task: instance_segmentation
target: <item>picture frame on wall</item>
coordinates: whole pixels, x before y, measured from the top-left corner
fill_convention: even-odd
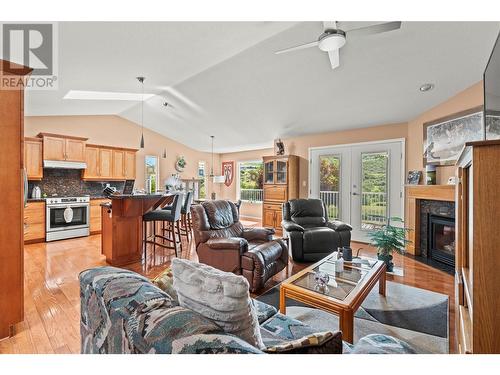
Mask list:
[[[483,119],[483,107],[479,106],[464,111],[429,122],[424,123],[423,129],[424,149],[423,157],[424,165],[434,165],[439,166],[454,165],[458,158],[466,142],[483,140],[485,136],[485,129]]]
[[[224,161],[226,162],[222,162],[222,169],[223,175],[225,178],[224,184],[228,187],[232,184],[234,177],[234,161]]]

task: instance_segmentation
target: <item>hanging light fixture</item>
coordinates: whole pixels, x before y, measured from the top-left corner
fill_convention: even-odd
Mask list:
[[[211,178],[215,178],[213,169],[214,161],[214,137],[215,136],[211,135],[211,167],[209,177]]]
[[[137,78],[137,79],[140,83],[142,87],[141,96],[141,131],[140,148],[143,149],[144,147],[144,121],[143,117],[144,111],[144,83],[145,77],[141,76],[135,78]]]

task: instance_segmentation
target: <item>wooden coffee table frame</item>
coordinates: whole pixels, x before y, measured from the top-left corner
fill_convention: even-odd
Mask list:
[[[386,291],[386,266],[384,262],[377,260],[375,265],[369,270],[366,269],[367,273],[364,277],[346,297],[343,301],[293,284],[292,283],[307,273],[314,272],[313,269],[325,262],[325,258],[299,272],[281,283],[280,290],[280,312],[286,315],[286,298],[290,298],[303,303],[335,314],[339,316],[339,326],[343,336],[343,340],[353,344],[353,334],[354,314],[374,286],[379,282],[379,293],[385,297]]]

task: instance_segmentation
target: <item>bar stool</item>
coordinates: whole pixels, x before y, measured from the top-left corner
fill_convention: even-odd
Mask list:
[[[180,223],[181,225],[180,230],[181,236],[185,236],[189,242],[192,231],[191,215],[190,210],[193,199],[193,192],[189,191],[186,195],[185,199],[181,209],[181,218]],[[162,209],[167,210],[171,210],[173,206],[166,206]]]
[[[147,248],[147,244],[149,243],[153,245],[153,256],[155,256],[156,245],[157,246],[170,249],[174,249],[176,258],[178,256],[177,247],[179,242],[182,252],[182,244],[179,223],[181,216],[182,199],[183,195],[179,193],[175,195],[170,210],[166,209],[157,209],[149,212],[143,215],[143,241],[144,261],[146,264]],[[150,240],[147,234],[147,223],[152,221],[153,231],[153,240]],[[165,223],[169,223],[169,229],[171,236],[171,238],[164,236],[166,230],[165,227]],[[158,222],[162,222],[162,233],[157,235],[156,231]],[[162,242],[156,242],[157,237],[158,238],[162,239]]]

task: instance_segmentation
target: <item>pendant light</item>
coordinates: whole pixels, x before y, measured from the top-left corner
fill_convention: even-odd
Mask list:
[[[211,135],[211,167],[209,177],[211,178],[215,178],[213,169],[214,161],[214,137],[215,136]]]
[[[142,87],[141,104],[141,131],[140,148],[143,149],[144,147],[144,121],[143,117],[144,111],[144,83],[145,77],[141,76],[135,78],[137,78],[137,79],[140,83]]]

